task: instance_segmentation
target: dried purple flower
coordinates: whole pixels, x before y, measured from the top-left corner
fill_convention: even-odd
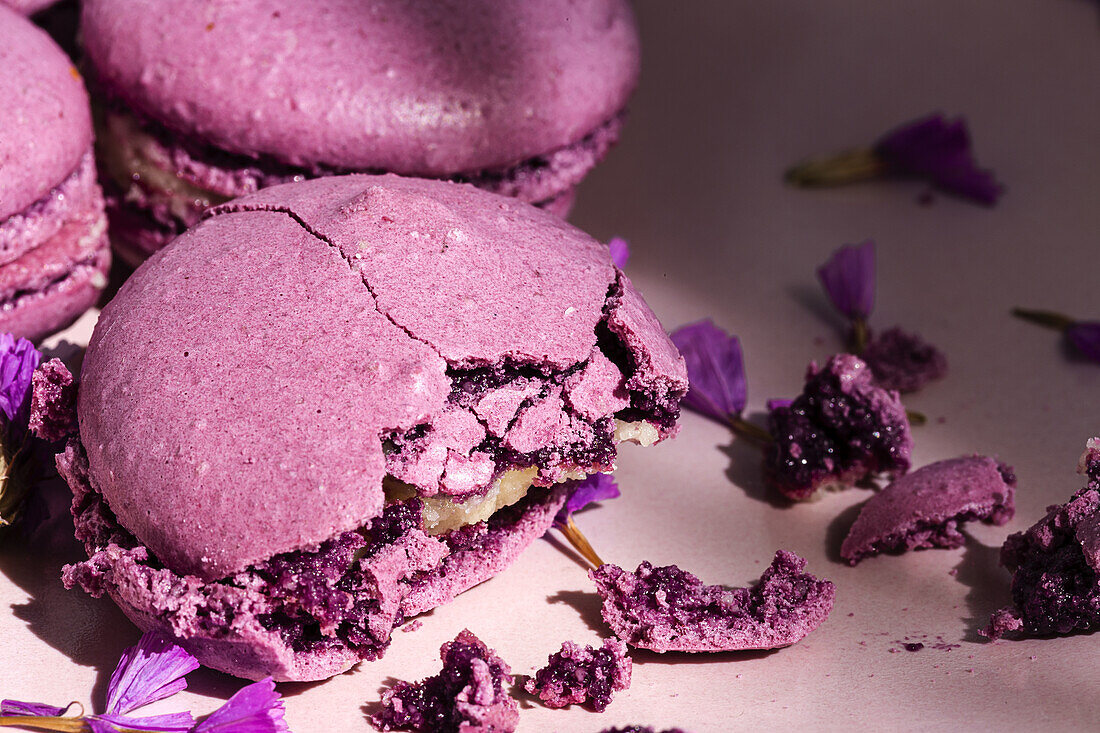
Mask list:
[[[942,378],[947,373],[947,358],[939,349],[916,334],[895,327],[872,336],[860,355],[873,372],[876,384],[886,389],[896,390],[904,393],[917,391],[928,383]]]
[[[576,482],[576,488],[559,514],[560,519],[564,513],[575,513],[585,508],[590,504],[619,497],[621,493],[614,478],[610,474],[597,473],[589,476],[583,480]]]
[[[144,633],[137,645],[125,650],[108,684],[106,713],[63,717],[67,709],[42,704],[5,700],[0,708],[0,726],[12,726],[55,731],[90,731],[94,733],[142,732],[163,733],[276,733],[288,730],[282,719],[282,707],[270,678],[244,688],[197,726],[190,712],[182,712],[140,717],[128,715],[134,710],[182,691],[186,688],[184,676],[200,666],[193,656],[159,632]]]
[[[818,268],[817,274],[831,302],[845,317],[856,323],[865,322],[873,310],[875,299],[876,257],[874,240],[868,240],[858,245],[845,245],[834,251],[828,260]]]
[[[990,171],[978,168],[972,154],[969,133],[964,119],[947,120],[940,112],[906,123],[883,135],[872,148],[858,148],[823,158],[806,161],[786,171],[786,180],[793,185],[817,187],[839,185],[892,175],[924,178],[941,190],[989,205],[995,204],[1003,190]]]
[[[629,243],[625,239],[618,237],[614,237],[608,242],[611,258],[617,268],[621,269],[625,268],[630,257],[630,252]]]
[[[1062,332],[1066,338],[1082,355],[1091,360],[1100,363],[1100,322],[1078,321],[1060,313],[1050,311],[1013,308],[1012,314],[1026,321]]]
[[[15,701],[16,700],[3,700],[0,704],[0,715],[7,716],[34,716],[57,717],[62,715],[72,706],[58,707],[40,703]]]
[[[33,373],[39,362],[40,355],[31,342],[21,338],[17,340],[9,333],[0,334],[0,409],[9,424],[16,422],[25,422],[28,405]]]
[[[111,715],[121,715],[186,689],[185,675],[199,667],[197,660],[185,650],[160,633],[148,632],[142,636],[137,645],[126,649],[112,675],[108,686],[106,712]]]
[[[572,514],[583,509],[593,503],[618,497],[620,493],[616,482],[610,475],[598,473],[574,482],[574,491],[554,519],[554,527],[559,530],[580,554],[595,567],[604,563],[572,519]]]
[[[737,337],[726,333],[708,318],[679,328],[670,335],[672,340],[685,359],[690,385],[689,390],[682,402],[683,406],[727,425],[731,418],[740,415],[747,403],[747,386],[740,343]]]
[[[1093,361],[1100,362],[1100,322],[1076,322],[1065,329],[1065,337],[1085,356]]]
[[[217,710],[200,722],[192,729],[192,733],[278,733],[289,730],[284,718],[284,705],[271,677],[262,680],[242,688]]]
[[[889,173],[927,179],[939,189],[989,205],[995,204],[1003,190],[990,171],[978,168],[972,154],[970,137],[965,120],[962,116],[950,121],[941,113],[935,113],[900,126],[884,135],[874,146],[874,151],[884,162]]]

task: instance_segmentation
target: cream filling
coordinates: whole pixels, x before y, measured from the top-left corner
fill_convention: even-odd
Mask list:
[[[537,465],[524,468],[512,468],[503,472],[484,495],[474,497],[463,502],[457,502],[445,495],[421,496],[415,487],[387,476],[384,482],[385,499],[387,504],[412,498],[418,496],[423,504],[422,514],[425,530],[429,535],[436,536],[489,519],[497,511],[522,500],[540,473]],[[628,423],[616,419],[613,441],[617,444],[624,442],[633,442],[645,446],[653,445],[659,437],[658,429],[648,422],[642,421]],[[583,479],[589,474],[577,468],[567,471],[558,478],[557,482]]]
[[[228,197],[193,184],[180,178],[148,155],[147,151],[157,149],[160,145],[156,138],[145,131],[136,119],[128,115],[104,109],[96,116],[97,152],[108,176],[123,191],[130,192],[133,186],[140,185],[146,193],[167,204],[174,217],[190,222],[196,211],[227,201]]]

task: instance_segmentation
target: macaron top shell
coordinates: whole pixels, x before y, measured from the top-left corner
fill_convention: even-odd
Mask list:
[[[384,176],[355,175],[274,186],[211,211],[208,219],[173,242],[134,273],[101,315],[85,356],[79,396],[80,433],[94,483],[120,521],[170,569],[212,581],[278,553],[311,547],[343,531],[356,529],[381,512],[387,464],[382,445],[387,436],[427,425],[429,439],[447,435],[453,370],[478,365],[562,370],[584,364],[596,350],[596,330],[618,275],[605,246],[542,210],[462,184]],[[673,352],[637,362],[635,376],[687,389],[682,367],[662,331],[649,348]],[[653,371],[670,364],[668,375]]]
[[[0,221],[19,212],[44,196],[73,172],[91,145],[92,131],[88,97],[80,77],[71,61],[47,34],[15,11],[0,4],[0,114]]]
[[[83,43],[100,85],[141,114],[230,152],[275,158],[288,164],[441,176],[505,166],[575,143],[621,110],[638,79],[639,47],[635,21],[627,1],[511,0],[263,0],[217,3],[181,0],[88,0],[83,7]]]

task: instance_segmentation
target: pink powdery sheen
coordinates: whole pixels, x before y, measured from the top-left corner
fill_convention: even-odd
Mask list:
[[[805,560],[789,552],[779,551],[756,585],[746,588],[732,588],[716,585],[707,586],[697,577],[675,566],[656,568],[645,561],[631,574],[610,563],[589,572],[603,601],[602,613],[604,620],[618,637],[634,647],[658,651],[709,652],[776,648],[796,643],[822,623],[832,609],[835,592],[834,584],[804,572]]]

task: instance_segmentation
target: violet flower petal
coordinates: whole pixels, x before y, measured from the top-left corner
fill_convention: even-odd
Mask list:
[[[617,268],[624,269],[630,257],[630,252],[629,243],[625,239],[618,237],[614,237],[608,243],[611,259]]]
[[[866,320],[874,308],[876,267],[875,244],[873,240],[868,240],[858,245],[845,245],[834,251],[830,258],[816,272],[831,302],[844,316],[852,320]]]
[[[1065,332],[1067,339],[1085,356],[1091,360],[1100,362],[1100,322],[1077,322],[1068,327]]]
[[[3,700],[0,704],[0,715],[7,716],[34,716],[57,717],[64,714],[68,707],[58,707],[36,702],[25,702],[13,700]]]
[[[792,404],[794,400],[790,398],[771,398],[766,401],[766,408],[769,413],[777,409],[788,407]]]
[[[948,120],[939,112],[910,122],[887,133],[875,144],[875,151],[894,173],[917,176],[927,179],[940,189],[990,205],[996,203],[1004,188],[994,179],[991,171],[978,168],[972,156],[970,137],[964,117]]]
[[[747,401],[747,387],[741,347],[737,337],[728,334],[718,327],[709,318],[680,328],[671,334],[672,340],[685,359],[690,387],[681,405],[724,424],[743,411]]]
[[[139,717],[120,715],[97,715],[87,716],[86,721],[95,733],[102,731],[139,731],[151,733],[188,733],[196,723],[190,712],[182,712],[162,715]]]
[[[136,646],[126,649],[112,675],[108,686],[106,711],[108,715],[123,715],[135,709],[177,693],[186,688],[185,675],[199,667],[196,659],[161,633],[153,631],[143,635]]]
[[[17,340],[7,333],[0,334],[0,410],[9,422],[25,422],[28,407],[32,376],[40,360],[40,354],[28,340],[21,338]]]
[[[577,483],[576,489],[567,502],[564,508],[569,513],[577,512],[593,503],[619,497],[621,493],[614,478],[610,474],[596,473]]]
[[[192,733],[221,732],[219,733],[276,733],[289,730],[284,718],[284,706],[271,676],[260,681],[249,685],[237,692],[223,705],[195,726]]]

